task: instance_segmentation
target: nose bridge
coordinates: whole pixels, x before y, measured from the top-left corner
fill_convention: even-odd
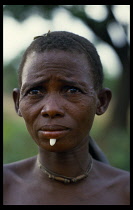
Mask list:
[[[63,106],[61,98],[59,95],[60,94],[54,93],[52,93],[48,95],[47,96],[44,100],[43,103],[44,103],[43,107],[41,111],[42,116],[47,117],[54,118],[52,117],[62,116],[64,115]]]

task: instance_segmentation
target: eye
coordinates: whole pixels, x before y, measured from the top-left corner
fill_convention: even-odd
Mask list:
[[[43,94],[42,89],[41,87],[37,87],[30,89],[27,93],[27,95],[34,96],[38,96],[39,94],[39,96]]]
[[[38,90],[32,90],[27,94],[34,95],[40,94],[40,91]]]
[[[75,87],[71,86],[73,87],[67,86],[65,88],[65,92],[73,94],[79,93],[83,93],[82,92],[79,88]]]

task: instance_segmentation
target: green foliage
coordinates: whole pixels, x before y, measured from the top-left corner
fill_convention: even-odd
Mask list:
[[[128,132],[123,130],[115,130],[108,136],[107,140],[108,150],[107,156],[111,163],[115,166],[119,168],[125,169],[126,170],[130,170],[130,152],[129,141],[130,137]],[[113,154],[111,154],[111,151],[113,151]]]
[[[96,127],[93,128],[92,135],[98,144],[105,154],[111,165],[113,166],[121,169],[130,171],[130,137],[129,132],[128,132],[125,130],[119,129],[121,130],[115,129],[111,129],[110,127],[110,132],[107,133],[106,131],[106,127],[102,128],[103,123],[99,123]],[[99,124],[99,129],[97,129],[97,127]]]
[[[53,18],[52,17],[52,13],[54,10],[55,9],[59,7],[61,5],[5,5],[4,9],[4,13],[7,15],[11,15],[12,16],[16,19],[20,21],[23,21],[31,15],[35,14],[39,14],[43,17],[47,19]]]
[[[4,69],[3,67],[4,72],[3,70],[4,74],[3,76],[4,84],[4,92],[7,93],[11,94],[13,89],[13,88],[18,87],[17,74],[18,69],[21,57],[22,57],[23,52],[20,53],[20,54],[11,61],[8,63],[4,63]]]
[[[29,135],[24,122],[22,118],[18,117],[16,113],[15,112],[13,105],[13,101],[12,101],[11,97],[10,97],[6,95],[4,98],[4,163],[8,163],[23,159],[33,156],[37,154],[37,147],[34,142]]]

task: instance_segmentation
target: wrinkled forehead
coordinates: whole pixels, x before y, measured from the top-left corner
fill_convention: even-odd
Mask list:
[[[91,78],[91,66],[90,66],[85,54],[74,53],[63,51],[55,50],[51,50],[53,51],[46,51],[42,53],[37,53],[33,51],[33,52],[29,54],[26,60],[25,64],[23,68],[22,79],[22,84],[27,81],[36,79],[40,77],[44,77],[50,75],[56,75],[64,77],[76,77],[81,79],[82,81],[82,78]]]

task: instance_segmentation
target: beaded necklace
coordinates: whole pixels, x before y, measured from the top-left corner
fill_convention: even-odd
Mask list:
[[[38,158],[37,157],[37,162],[38,166],[41,170],[41,171],[47,175],[48,175],[49,178],[54,180],[66,183],[74,183],[83,179],[87,177],[89,174],[92,168],[93,164],[92,158],[90,155],[90,160],[89,165],[85,173],[80,175],[76,177],[69,177],[58,174],[55,174],[57,173],[51,171],[45,167],[41,164]]]

